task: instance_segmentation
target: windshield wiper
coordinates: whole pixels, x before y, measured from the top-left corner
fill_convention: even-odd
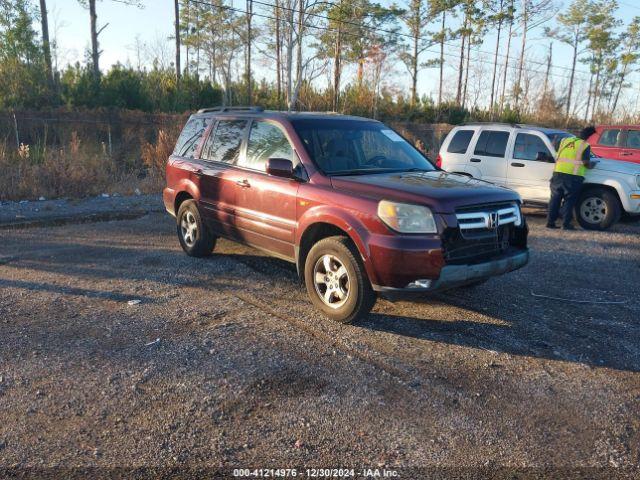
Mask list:
[[[355,169],[353,170],[345,170],[333,172],[328,172],[328,175],[333,176],[344,176],[355,175],[370,174],[374,174],[387,173],[396,171],[396,169]]]

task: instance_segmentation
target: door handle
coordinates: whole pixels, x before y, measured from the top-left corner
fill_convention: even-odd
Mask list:
[[[525,167],[525,165],[521,163],[515,162],[511,163],[511,166],[516,167]]]
[[[248,188],[251,186],[247,179],[243,179],[241,180],[237,180],[236,183],[239,186],[243,188]]]
[[[619,156],[629,156],[633,154],[630,152],[623,152],[619,154],[621,155]]]
[[[482,161],[481,160],[476,158],[472,158],[471,157],[470,162],[478,163]]]
[[[200,169],[195,170],[193,173],[198,176],[204,175],[203,174],[203,170],[199,168]]]

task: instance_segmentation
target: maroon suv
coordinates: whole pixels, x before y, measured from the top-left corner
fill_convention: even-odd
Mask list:
[[[370,119],[332,114],[268,112],[258,108],[206,108],[190,117],[167,164],[167,185],[163,193],[166,210],[177,218],[177,232],[181,246],[189,256],[210,255],[219,236],[254,246],[296,264],[313,304],[333,319],[346,323],[370,312],[378,294],[422,293],[474,284],[524,266],[528,262],[527,228],[520,210],[520,198],[513,191],[470,178],[441,171],[409,143],[383,123]]]

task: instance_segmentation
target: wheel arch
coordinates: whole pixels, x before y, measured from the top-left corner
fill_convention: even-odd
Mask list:
[[[614,195],[623,211],[624,209],[618,189],[618,185],[607,183],[587,183],[585,182],[582,187],[580,194],[581,196],[590,191],[600,190],[599,189],[608,191]]]
[[[365,269],[370,281],[375,282],[374,273],[372,270],[366,241],[368,236],[367,231],[360,221],[354,218],[345,218],[335,213],[323,212],[322,215],[315,214],[299,224],[299,232],[296,243],[296,266],[300,278],[304,280],[304,267],[307,256],[313,245],[324,238],[338,235],[348,237],[358,251],[362,259]]]
[[[185,180],[176,186],[176,192],[174,203],[174,211],[177,216],[177,214],[180,206],[185,200],[192,199],[199,201],[200,197],[199,190],[193,182]]]

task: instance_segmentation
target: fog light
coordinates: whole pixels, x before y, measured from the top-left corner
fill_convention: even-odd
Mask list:
[[[433,280],[425,279],[421,279],[412,282],[407,285],[407,288],[412,289],[410,288],[414,288],[425,289],[430,288],[432,281]]]

